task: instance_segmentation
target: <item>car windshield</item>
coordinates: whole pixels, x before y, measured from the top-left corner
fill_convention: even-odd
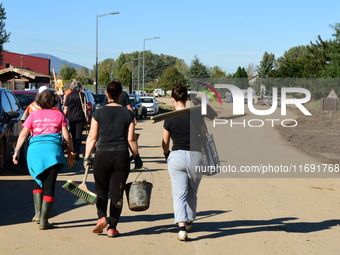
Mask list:
[[[153,103],[153,99],[151,98],[141,98],[140,101],[144,103]]]
[[[32,103],[35,99],[36,95],[32,94],[15,94],[16,98],[17,98],[20,105],[22,109],[26,109],[28,105]]]
[[[95,95],[97,99],[97,100],[99,103],[103,103],[105,99],[105,94],[97,94]]]

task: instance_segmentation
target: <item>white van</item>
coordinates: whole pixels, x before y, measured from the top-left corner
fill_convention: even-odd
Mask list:
[[[165,94],[164,90],[160,89],[155,89],[153,93],[153,96],[156,97],[164,97],[165,95]]]

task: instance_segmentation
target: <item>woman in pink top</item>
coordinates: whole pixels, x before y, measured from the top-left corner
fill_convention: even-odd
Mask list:
[[[67,164],[62,148],[62,137],[64,137],[70,152],[73,152],[73,144],[67,128],[67,121],[64,115],[60,111],[56,111],[52,109],[57,103],[57,99],[51,90],[45,90],[37,96],[36,102],[42,109],[31,113],[23,124],[23,128],[19,136],[13,157],[13,163],[18,164],[20,149],[32,130],[32,136],[29,140],[29,145],[27,153],[27,162],[30,175],[35,179],[33,192],[35,211],[35,215],[31,221],[40,222],[40,230],[53,228],[53,225],[48,222],[54,200],[55,185],[58,173],[64,169]]]

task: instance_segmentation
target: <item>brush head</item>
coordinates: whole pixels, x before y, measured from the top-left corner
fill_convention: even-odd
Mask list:
[[[68,180],[62,187],[68,191],[72,193],[82,199],[88,203],[93,205],[96,204],[96,203],[98,199],[96,194],[88,190],[85,184],[78,185],[74,182],[72,180]]]

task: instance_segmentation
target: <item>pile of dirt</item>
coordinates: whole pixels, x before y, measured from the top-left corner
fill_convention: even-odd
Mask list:
[[[289,128],[280,126],[276,126],[283,138],[309,155],[316,158],[323,163],[338,164],[340,163],[340,114],[333,115],[329,116],[327,112],[322,114],[320,110],[309,110],[312,114],[312,116],[304,116],[299,109],[290,109],[299,116],[297,120],[298,123],[296,127]]]

